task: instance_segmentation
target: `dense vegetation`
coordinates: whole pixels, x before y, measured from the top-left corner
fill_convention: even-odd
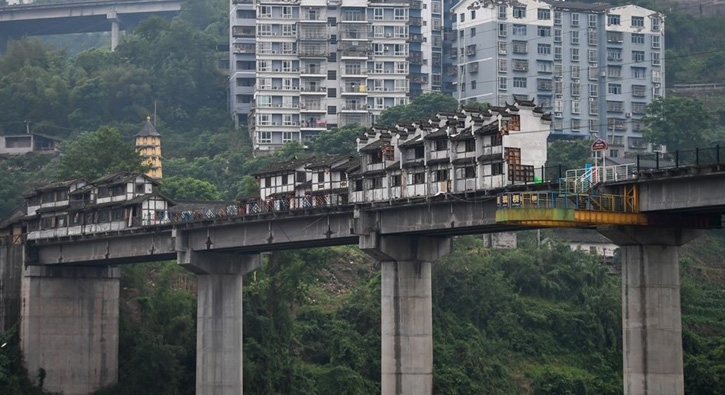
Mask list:
[[[250,193],[257,187],[252,174],[272,163],[301,155],[352,152],[359,127],[349,126],[324,134],[307,149],[292,143],[275,155],[253,158],[245,130],[235,130],[227,113],[225,77],[216,70],[216,45],[227,40],[228,1],[189,0],[180,15],[171,21],[151,17],[125,38],[115,54],[98,48],[71,55],[39,39],[24,39],[10,44],[7,54],[0,58],[0,132],[6,134],[30,130],[66,139],[65,156],[8,157],[0,160],[0,218],[19,205],[23,190],[54,179],[82,175],[88,177],[141,164],[130,159],[130,137],[140,129],[147,115],[157,114],[156,125],[163,136],[164,192],[175,198],[230,199]],[[619,278],[611,275],[591,257],[558,244],[538,248],[529,233],[520,233],[522,249],[510,251],[489,251],[474,237],[458,238],[453,252],[434,267],[434,303],[435,390],[436,394],[621,394],[621,347]],[[244,304],[245,394],[367,394],[379,392],[380,350],[380,279],[374,263],[352,246],[324,249],[273,253],[259,270],[245,279]],[[195,277],[172,262],[123,267],[119,385],[98,394],[194,394],[195,361]],[[725,236],[714,232],[692,243],[682,261],[686,390],[688,394],[725,394],[725,297],[722,258],[725,254]],[[667,17],[667,83],[719,82],[725,71],[725,59],[718,59],[725,49],[725,24],[714,18],[697,19],[675,12]],[[17,331],[3,334],[0,345],[0,388],[4,394],[40,394],[41,388],[32,388],[21,367]],[[450,109],[450,101],[431,94],[406,107],[391,108],[382,119],[387,124],[421,118],[437,109]],[[589,153],[587,142],[554,144],[550,152],[550,163],[579,168]],[[688,144],[698,139],[717,140],[710,135],[664,135]],[[641,1],[642,5],[661,10],[664,3]]]

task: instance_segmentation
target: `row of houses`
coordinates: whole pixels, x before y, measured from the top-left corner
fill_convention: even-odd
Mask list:
[[[344,155],[319,158],[300,158],[268,168],[256,175],[260,186],[259,199],[263,202],[275,201],[276,207],[298,207],[352,203],[361,203],[430,196],[445,193],[460,193],[501,188],[511,184],[534,182],[544,177],[541,171],[546,162],[547,140],[551,118],[530,100],[517,100],[514,104],[501,107],[463,109],[459,112],[439,113],[430,119],[392,127],[373,126],[357,138],[358,156]]]

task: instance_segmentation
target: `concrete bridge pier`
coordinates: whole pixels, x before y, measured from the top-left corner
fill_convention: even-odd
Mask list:
[[[699,230],[630,226],[616,226],[599,231],[621,247],[622,264],[623,353],[624,395],[684,395],[684,389],[679,264],[679,247],[700,235]]]
[[[381,291],[381,394],[386,395],[429,395],[433,393],[433,360],[431,263],[450,252],[450,238],[381,236],[374,232],[369,235],[360,237],[360,246],[363,251],[380,261],[382,278]]]
[[[119,35],[120,23],[119,18],[116,12],[113,11],[107,14],[107,18],[111,23],[111,50],[114,52],[119,42]]]
[[[119,307],[120,267],[27,266],[24,270],[22,281],[21,342],[29,375],[37,383],[42,380],[44,389],[53,392],[61,392],[67,395],[84,395],[103,387],[116,383],[118,373]],[[45,377],[39,374],[42,368]]]
[[[238,255],[214,253],[179,252],[179,264],[198,275],[197,326],[196,395],[241,395],[243,391],[243,382],[242,299],[243,275],[259,267],[261,262],[260,254],[248,255]]]

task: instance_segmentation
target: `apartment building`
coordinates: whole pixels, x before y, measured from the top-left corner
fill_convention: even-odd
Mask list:
[[[588,137],[593,134],[608,140],[610,157],[617,157],[628,151],[642,151],[652,149],[642,140],[643,118],[646,105],[654,98],[664,94],[664,17],[657,12],[633,5],[615,7],[601,3],[591,4],[565,1],[517,0],[511,1],[461,0],[452,9],[454,43],[448,55],[456,64],[446,68],[445,73],[454,77],[454,95],[462,102],[478,101],[499,105],[513,102],[516,97],[535,97],[537,104],[553,114],[552,136],[567,137]]]
[[[408,103],[410,99],[426,92],[441,90],[443,62],[443,8],[440,0],[262,0],[233,0],[231,22],[230,103],[237,125],[247,124],[256,151],[273,150],[290,141],[306,141],[331,128],[352,124],[371,125],[385,108]]]

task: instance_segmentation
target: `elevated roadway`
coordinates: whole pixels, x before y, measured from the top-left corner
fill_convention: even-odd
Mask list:
[[[152,15],[169,18],[177,14],[181,8],[181,0],[94,0],[84,1],[80,0],[66,3],[9,5],[0,7],[0,48],[4,48],[8,39],[15,39],[26,36],[36,36],[111,31],[111,46],[114,50],[118,42],[118,32],[135,26],[140,21]]]
[[[718,147],[716,163],[697,160],[694,165],[635,172],[625,171],[597,184],[598,198],[590,188],[562,197],[559,185],[531,184],[503,190],[464,195],[441,195],[424,199],[326,207],[284,212],[267,212],[245,216],[199,215],[200,220],[110,233],[27,241],[24,247],[23,297],[21,338],[29,370],[46,369],[45,388],[78,395],[117,381],[119,275],[116,264],[173,259],[198,275],[197,394],[242,394],[242,276],[261,265],[260,252],[355,243],[381,263],[381,391],[383,395],[432,394],[433,373],[431,264],[449,252],[451,236],[517,230],[543,226],[570,226],[595,228],[621,246],[622,256],[624,395],[684,395],[678,247],[700,234],[698,229],[719,226],[719,218],[725,211],[725,166],[720,163]],[[622,205],[607,204],[604,195],[622,197]],[[529,212],[520,199],[526,197],[537,204]],[[80,356],[68,364],[67,355]]]

